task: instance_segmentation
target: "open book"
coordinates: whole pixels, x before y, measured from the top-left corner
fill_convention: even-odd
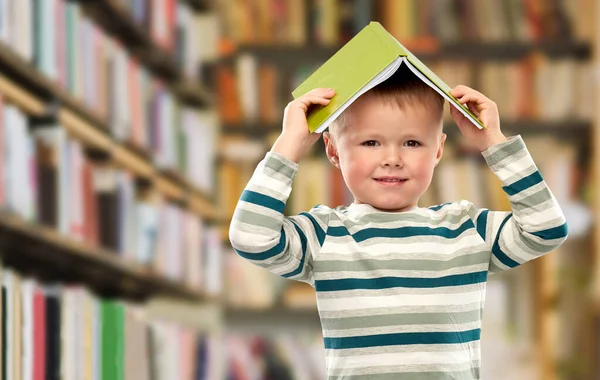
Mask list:
[[[292,92],[293,97],[297,98],[315,88],[332,88],[337,92],[327,106],[317,106],[309,111],[307,118],[310,132],[322,132],[353,102],[364,93],[390,77],[404,63],[410,68],[412,72],[446,99],[460,111],[480,129],[485,127],[471,111],[450,94],[451,88],[438,77],[400,43],[378,22],[371,22],[339,50]]]

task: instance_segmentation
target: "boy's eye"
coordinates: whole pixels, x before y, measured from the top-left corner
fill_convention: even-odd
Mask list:
[[[379,145],[379,143],[375,140],[370,140],[363,142],[362,145],[365,146],[374,147]]]
[[[418,141],[414,140],[410,140],[406,142],[405,145],[409,147],[417,147],[421,145]]]

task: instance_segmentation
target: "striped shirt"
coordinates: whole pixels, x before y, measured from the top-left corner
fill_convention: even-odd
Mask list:
[[[563,213],[539,172],[519,135],[482,152],[487,164],[500,180],[511,204],[512,212],[501,212],[482,209],[465,200],[427,208],[416,207],[401,213],[382,212],[365,203],[334,208],[319,206],[298,215],[285,217],[283,213],[297,170],[297,164],[276,153],[268,153],[258,166],[239,201],[230,228],[230,241],[240,256],[281,276],[309,283],[316,288],[317,302],[323,330],[328,380],[480,379],[480,328],[488,273],[504,271],[554,250],[567,238],[567,227]]]

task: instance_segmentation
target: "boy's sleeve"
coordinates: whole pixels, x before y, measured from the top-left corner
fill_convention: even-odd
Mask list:
[[[312,258],[323,244],[328,221],[327,207],[315,207],[310,212],[284,218],[284,209],[291,190],[292,182],[297,173],[298,164],[277,153],[268,152],[264,159],[260,162],[237,204],[229,230],[229,236],[232,246],[241,257],[280,276],[305,282],[314,286]]]
[[[489,271],[493,273],[509,269],[541,256],[557,248],[566,240],[568,232],[566,221],[560,206],[543,179],[520,136],[513,136],[507,141],[493,146],[482,153],[489,167],[501,181],[503,189],[509,198],[512,212],[496,212],[485,209],[472,210],[471,214],[478,232],[488,245],[491,251]]]

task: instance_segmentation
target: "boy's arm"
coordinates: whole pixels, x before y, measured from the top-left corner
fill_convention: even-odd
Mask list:
[[[327,105],[336,93],[330,89],[315,89],[290,102],[285,108],[282,132],[265,159],[259,164],[236,206],[229,232],[230,241],[233,247],[240,256],[281,276],[314,284],[312,268],[312,255],[320,249],[324,239],[328,218],[327,211],[323,212],[319,209],[286,219],[283,213],[298,166],[297,162],[319,138],[321,134],[310,134],[305,115],[311,105]]]
[[[504,190],[510,201],[512,212],[494,212],[484,209],[471,211],[477,230],[491,250],[490,272],[497,272],[512,268],[554,250],[566,240],[568,231],[566,221],[561,208],[543,179],[520,136],[516,136],[486,149],[482,153],[489,167],[501,181]]]
[[[327,223],[326,214],[321,216],[318,209],[314,209],[309,213],[285,218],[283,212],[291,190],[292,182],[297,172],[298,165],[279,153],[269,152],[257,168],[237,204],[229,230],[229,235],[232,246],[239,255],[253,263],[281,276],[313,284],[312,255],[320,249]]]

